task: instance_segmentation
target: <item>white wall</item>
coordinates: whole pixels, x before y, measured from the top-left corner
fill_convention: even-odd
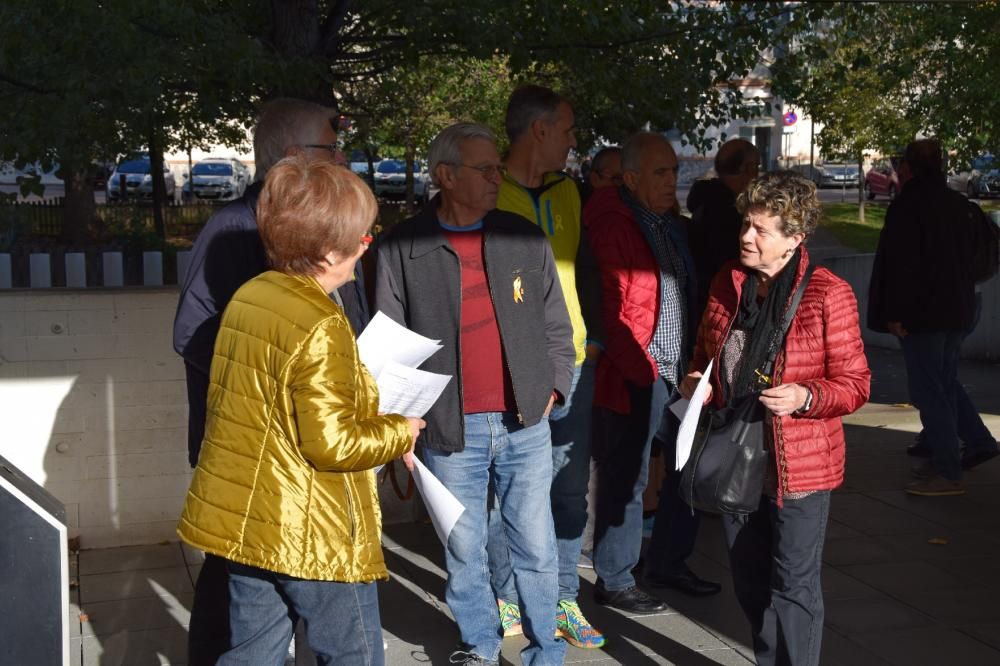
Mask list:
[[[171,329],[178,296],[175,288],[156,289],[0,291],[0,395],[38,395],[40,378],[66,379],[62,382],[51,382],[44,399],[6,402],[7,411],[0,407],[3,426],[0,437],[0,455],[13,462],[66,504],[71,535],[80,535],[84,549],[155,542],[177,539],[174,530],[190,479],[186,433],[187,407],[183,365],[171,347]],[[412,520],[417,514],[412,502],[401,504],[390,497],[389,483],[382,486],[385,522]]]

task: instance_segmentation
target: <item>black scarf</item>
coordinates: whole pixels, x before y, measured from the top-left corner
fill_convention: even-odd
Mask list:
[[[772,344],[780,344],[781,340],[774,341],[776,333],[780,333],[781,320],[791,297],[801,258],[801,250],[797,248],[789,261],[775,278],[763,302],[759,303],[757,297],[758,277],[755,271],[747,271],[747,279],[743,282],[739,309],[732,327],[746,331],[747,338],[739,371],[732,387],[731,401],[766,388],[756,370],[764,371],[764,365],[767,361]]]

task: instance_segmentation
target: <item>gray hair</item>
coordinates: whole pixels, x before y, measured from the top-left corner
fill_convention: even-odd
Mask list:
[[[261,109],[254,132],[253,140],[256,166],[255,181],[263,181],[268,171],[279,161],[286,156],[287,148],[305,144],[318,143],[322,128],[329,126],[336,129],[338,116],[335,110],[316,103],[298,99],[286,98],[279,98],[268,102]]]
[[[505,117],[505,127],[509,141],[512,145],[527,132],[535,120],[542,119],[554,122],[560,104],[564,103],[569,104],[568,100],[558,93],[546,87],[535,85],[524,85],[517,88],[512,94],[508,102]]]
[[[441,186],[436,171],[438,164],[459,165],[462,159],[460,147],[463,142],[472,139],[484,139],[496,144],[496,137],[493,131],[483,124],[471,122],[459,122],[448,127],[441,131],[431,142],[428,153],[428,167],[432,181],[435,186]]]
[[[648,131],[639,131],[630,136],[623,145],[622,150],[622,165],[623,171],[629,171],[636,172],[640,170],[642,154],[647,146],[653,143],[658,142],[667,145],[673,152],[673,148],[669,141],[666,137],[659,133]]]

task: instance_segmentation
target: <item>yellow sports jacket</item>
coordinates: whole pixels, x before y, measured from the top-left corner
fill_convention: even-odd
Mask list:
[[[361,363],[348,319],[314,279],[269,271],[249,281],[237,291],[223,315],[211,366],[206,435],[178,527],[179,536],[194,547],[230,560],[304,579],[361,582],[387,578],[380,542],[381,517],[373,468],[406,452],[412,442],[407,421],[400,415],[377,416],[378,396],[374,380]]]
[[[551,245],[561,286],[573,329],[573,340],[576,353],[576,366],[581,365],[585,358],[585,349],[587,333],[582,314],[576,286],[576,262],[581,236],[581,204],[577,184],[563,173],[547,173],[543,182],[544,189],[537,198],[528,190],[509,177],[505,175],[500,188],[497,205],[498,209],[515,213],[537,224],[545,233]]]

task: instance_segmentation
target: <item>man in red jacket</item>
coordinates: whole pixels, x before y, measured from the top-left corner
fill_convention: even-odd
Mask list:
[[[628,139],[623,148],[624,187],[597,190],[584,210],[584,223],[589,232],[602,279],[602,320],[605,330],[605,350],[598,364],[594,402],[600,426],[594,447],[598,470],[594,563],[599,579],[595,594],[597,602],[635,613],[661,612],[666,606],[637,588],[632,572],[640,557],[642,526],[642,495],[646,485],[650,450],[655,437],[664,445],[664,457],[672,462],[677,422],[666,409],[686,368],[698,320],[694,265],[688,249],[686,221],[674,215],[678,162],[670,143],[660,134],[641,132]],[[688,594],[705,595],[717,593],[721,587],[696,576],[685,563],[693,548],[698,518],[677,497],[677,474],[670,473],[663,485],[648,559],[647,582],[655,586],[673,587]]]

